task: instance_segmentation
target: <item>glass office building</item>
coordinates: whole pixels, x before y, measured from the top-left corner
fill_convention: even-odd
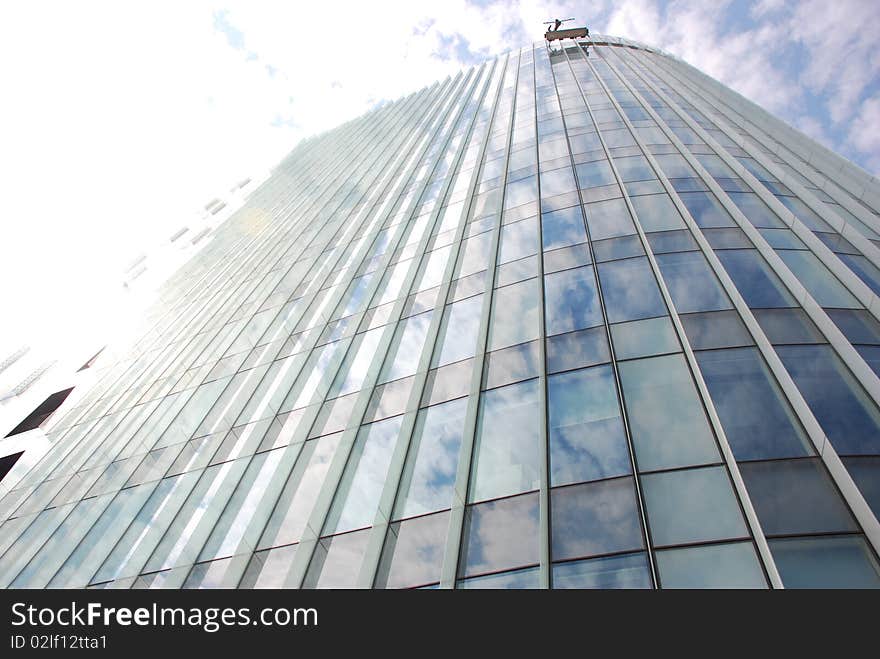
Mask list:
[[[0,500],[0,585],[5,587],[476,588],[878,587],[880,535],[880,183],[680,60],[635,42],[593,35],[592,39],[511,51],[300,144],[198,254],[165,285],[138,338],[103,358],[98,384],[50,425],[50,451]]]

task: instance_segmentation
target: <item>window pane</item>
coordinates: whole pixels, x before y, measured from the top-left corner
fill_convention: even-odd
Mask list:
[[[732,306],[724,291],[703,255],[698,252],[686,252],[683,253],[662,254],[655,256],[677,311],[682,313],[728,309]]]
[[[471,578],[457,582],[456,588],[461,589],[539,589],[539,576],[537,568],[529,568],[523,570],[519,570]]]
[[[539,335],[539,284],[537,278],[508,286],[495,291],[492,303],[492,316],[488,341],[490,350],[496,350],[503,347],[536,339]]]
[[[620,373],[639,470],[650,470],[716,462],[719,458],[713,435],[690,373],[682,355],[677,354],[620,363]]]
[[[811,252],[787,250],[777,252],[785,263],[820,306],[827,307],[852,308],[858,308],[862,306],[856,299]]]
[[[599,264],[599,273],[609,322],[613,323],[644,318],[667,315],[667,311],[652,271],[646,258],[641,257]]]
[[[651,589],[652,585],[649,567],[644,553],[624,555],[555,564],[552,568],[553,589]]]
[[[657,551],[656,556],[661,586],[668,589],[679,588],[689,589],[698,588],[766,588],[767,584],[752,543],[748,542],[692,547]]]
[[[691,346],[695,350],[754,345],[753,339],[735,310],[723,311],[682,315],[680,318]]]
[[[680,351],[679,343],[669,318],[661,317],[610,326],[616,357],[620,360],[665,353]]]
[[[655,232],[647,234],[648,241],[652,251],[655,254],[668,253],[684,251],[697,251],[699,248],[694,238],[688,230],[675,230],[673,231],[667,231]]]
[[[636,235],[613,238],[593,242],[593,247],[596,258],[599,262],[639,256],[643,256],[645,252],[640,238]]]
[[[752,348],[696,352],[699,365],[732,450],[737,461],[813,455],[813,451],[801,426],[757,350]]]
[[[755,193],[739,193],[731,192],[727,194],[745,216],[755,227],[762,228],[787,228],[785,223],[774,213],[767,206]]]
[[[465,512],[462,547],[459,565],[459,577],[492,572],[538,563],[539,505],[537,493],[525,495],[469,506]]]
[[[440,366],[471,357],[474,353],[483,299],[483,294],[447,306],[436,344],[441,347],[437,354],[435,366]]]
[[[880,569],[867,543],[861,536],[826,537],[777,539],[768,541],[773,557],[786,588],[880,588]]]
[[[529,219],[506,225],[502,227],[497,262],[501,264],[519,259],[539,252],[537,218]]]
[[[776,347],[777,352],[811,409],[817,420],[839,454],[880,454],[880,415],[875,405],[830,347],[826,345],[792,345]]]
[[[300,540],[325,478],[326,474],[339,443],[342,432],[306,442],[301,451],[295,468],[288,480],[261,538],[258,548],[267,548],[296,542]]]
[[[416,516],[450,507],[458,462],[467,402],[466,397],[421,410],[417,419],[404,471],[402,476],[395,513],[395,518]]]
[[[679,196],[698,226],[702,228],[729,227],[736,226],[731,217],[717,199],[711,194],[707,192],[681,192]]]
[[[445,512],[396,523],[390,525],[376,577],[375,588],[407,588],[439,582],[445,547],[449,516],[449,512]]]
[[[429,372],[427,377],[421,402],[421,406],[428,406],[468,395],[473,367],[473,359],[468,359]]]
[[[372,525],[377,510],[385,479],[402,421],[402,417],[396,417],[364,426],[360,429],[334,500],[323,531],[326,534],[338,533]]]
[[[416,373],[419,361],[433,312],[429,311],[409,318],[399,323],[393,342],[388,351],[388,355],[394,355],[393,359],[387,359],[380,382],[386,382],[409,376]]]
[[[880,323],[869,312],[862,310],[836,309],[828,309],[827,314],[851,343],[869,344],[880,345]]]
[[[843,459],[845,466],[861,492],[866,501],[876,516],[880,517],[880,457],[852,457]]]
[[[621,198],[587,204],[586,213],[591,240],[595,241],[613,237],[630,235],[636,233],[629,211]]]
[[[469,501],[485,500],[537,489],[539,483],[538,454],[539,447],[538,384],[536,379],[484,392],[481,397],[479,418],[473,458]]]
[[[543,250],[549,250],[587,242],[587,237],[582,212],[579,206],[573,207],[541,214]]]
[[[610,361],[610,355],[604,326],[591,329],[568,333],[547,338],[547,370],[551,373],[585,367],[603,363]]]
[[[551,489],[551,547],[552,561],[606,554],[639,549],[644,546],[632,478],[620,478],[601,482]]]
[[[832,532],[857,531],[858,527],[822,464],[816,459],[746,463],[740,465],[740,470],[765,535],[787,535]]]
[[[490,353],[486,356],[486,373],[483,386],[485,390],[537,377],[541,369],[538,342],[533,342],[517,345]]]
[[[671,545],[743,537],[749,535],[729,479],[723,466],[643,475],[642,481],[651,535],[656,546]]]
[[[611,368],[607,365],[553,376],[548,379],[549,413],[550,477],[552,486],[594,480],[631,473],[630,459]]]
[[[795,300],[757,251],[753,249],[744,250],[722,250],[716,253],[718,257],[746,302],[750,308],[771,307],[792,307],[797,305]]]
[[[589,266],[547,275],[545,279],[545,323],[547,336],[580,329],[602,325],[602,315],[593,268]]]
[[[687,228],[683,220],[668,194],[650,195],[638,196],[631,199],[638,220],[645,232],[673,230]]]
[[[615,182],[614,174],[608,161],[603,160],[586,163],[576,165],[576,170],[579,187],[584,189],[611,184]]]
[[[754,314],[761,327],[771,344],[802,343],[825,343],[826,339],[802,309],[757,309]]]
[[[354,588],[357,584],[357,578],[370,534],[369,529],[321,539],[315,549],[310,565],[303,582],[303,588],[307,589],[316,588]]]

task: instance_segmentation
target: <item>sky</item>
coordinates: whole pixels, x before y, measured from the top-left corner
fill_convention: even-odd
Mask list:
[[[873,0],[714,0],[608,0],[596,2],[437,1],[371,2],[341,0],[332,3],[213,0],[130,2],[4,0],[0,7],[0,283],[5,312],[0,323],[0,361],[22,343],[52,343],[101,335],[118,315],[123,270],[137,256],[164,241],[207,203],[242,179],[269,170],[304,137],[328,130],[386,101],[393,100],[497,54],[541,38],[546,19],[575,17],[594,32],[626,37],[661,48],[698,67],[872,173],[880,173],[880,2]]]

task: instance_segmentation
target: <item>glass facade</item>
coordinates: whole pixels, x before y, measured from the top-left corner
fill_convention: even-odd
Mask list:
[[[877,182],[674,57],[625,40],[596,36],[549,49],[543,42],[515,50],[299,144],[196,258],[167,282],[136,337],[105,352],[97,385],[47,430],[53,447],[0,501],[0,586],[95,588],[724,588],[880,587],[880,378],[880,187]]]

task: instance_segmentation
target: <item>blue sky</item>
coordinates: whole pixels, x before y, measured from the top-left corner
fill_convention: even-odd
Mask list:
[[[21,0],[0,3],[0,74],[5,100],[0,106],[0,178],[5,184],[0,200],[0,279],[6,307],[20,310],[15,326],[0,326],[0,353],[11,352],[9,345],[38,332],[52,337],[58,318],[99,318],[109,290],[118,290],[122,271],[137,254],[162,241],[220,191],[277,163],[301,138],[325,130],[491,56],[541,38],[545,19],[574,16],[595,31],[644,41],[682,57],[871,172],[880,172],[880,8],[880,1],[854,0],[785,2],[780,0],[539,2],[445,0],[441,2],[370,2],[339,0],[331,4],[258,0],[155,0],[151,2]]]

